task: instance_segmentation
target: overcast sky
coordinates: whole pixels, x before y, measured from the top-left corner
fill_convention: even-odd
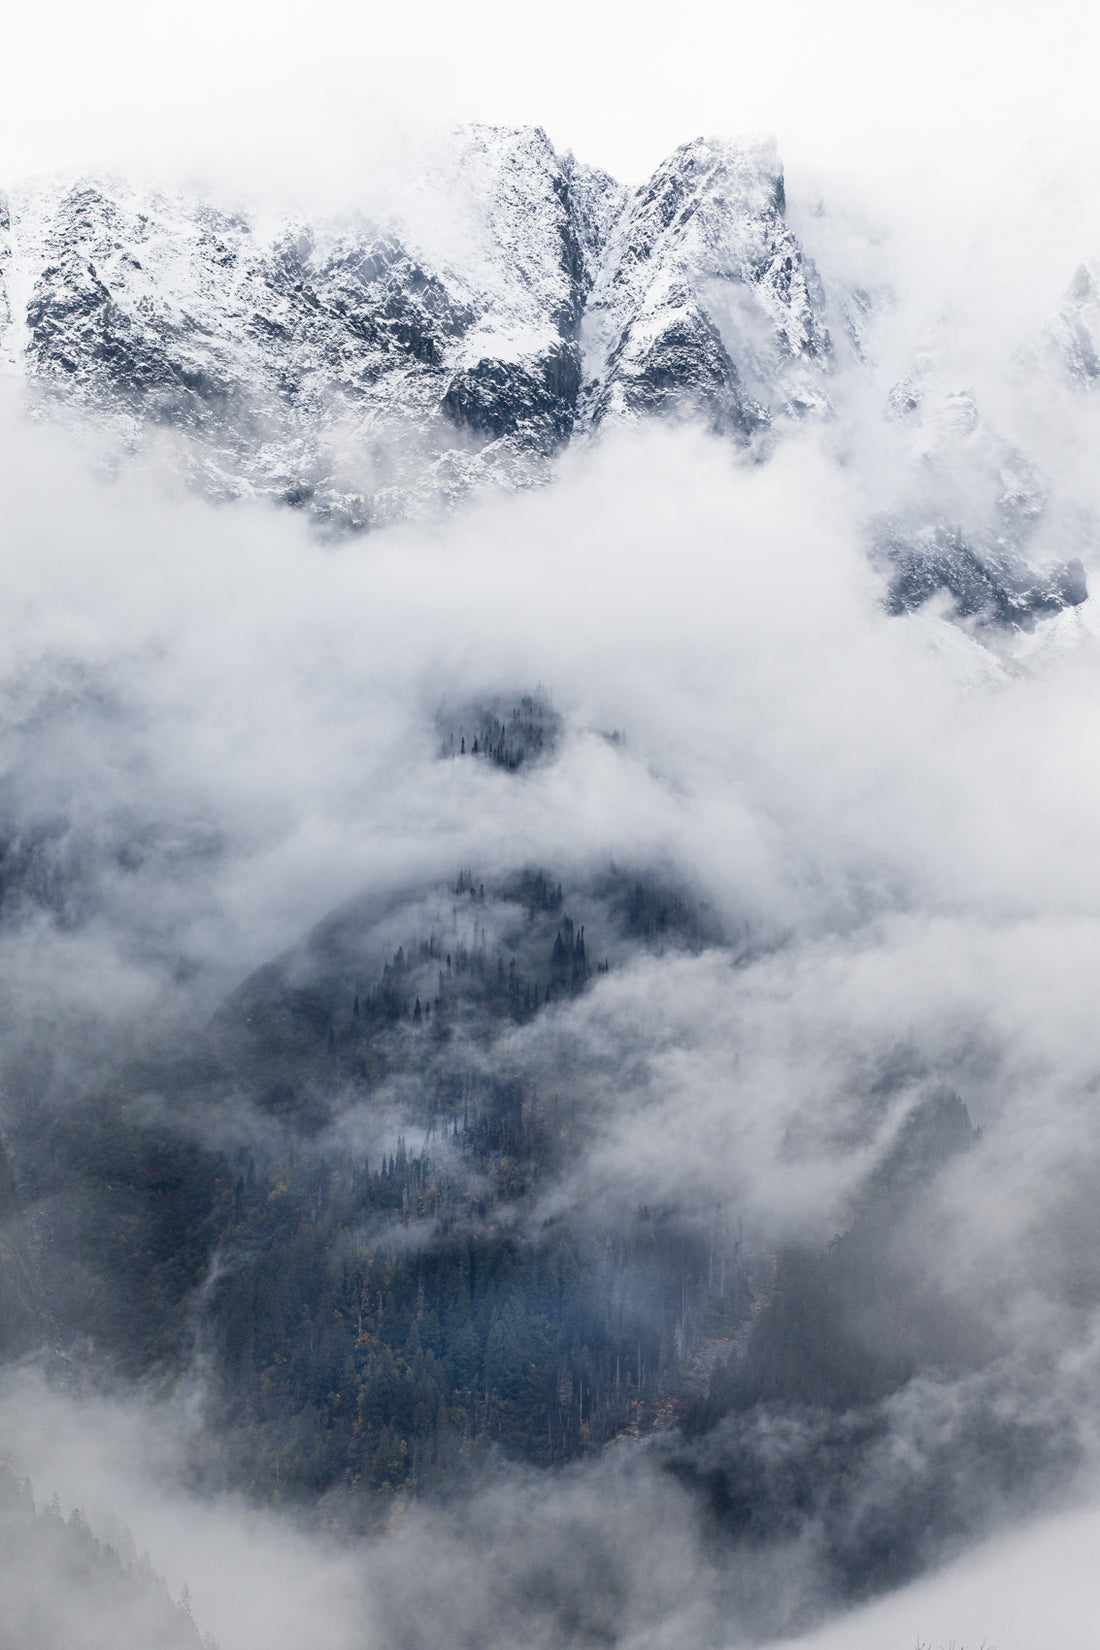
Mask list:
[[[782,6],[742,0],[566,0],[535,6],[496,0],[367,1],[177,0],[155,7],[132,0],[61,0],[50,7],[13,7],[6,28],[0,171],[10,175],[60,164],[172,159],[210,165],[226,154],[259,166],[285,167],[295,155],[315,166],[370,150],[378,132],[452,116],[545,126],[556,145],[637,181],[678,143],[696,134],[773,133],[790,164],[862,171],[925,166],[948,176],[1014,150],[1070,154],[1095,142],[1098,130],[1094,84],[1100,22],[1089,0],[925,0],[919,5],[884,5],[873,0],[786,0]]]

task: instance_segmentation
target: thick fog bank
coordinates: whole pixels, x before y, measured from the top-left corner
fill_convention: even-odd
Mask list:
[[[901,1643],[985,1635],[1002,1650],[1079,1643],[1091,1511],[1050,1512],[1092,1492],[1096,1463],[1098,1076],[1100,639],[1089,602],[1014,636],[951,625],[936,608],[892,618],[867,553],[867,524],[883,506],[871,427],[802,429],[758,465],[692,428],[627,431],[568,458],[552,486],[429,524],[323,547],[291,512],[199,504],[156,475],[97,480],[60,434],[8,416],[3,432],[6,553],[0,571],[0,1059],[3,1125],[37,1253],[68,1231],[63,1191],[42,1168],[71,1146],[66,1120],[121,1108],[140,1129],[233,1164],[223,1199],[264,1210],[287,1190],[283,1161],[336,1166],[436,1152],[452,1201],[416,1225],[417,1183],[339,1224],[330,1271],[429,1249],[448,1218],[464,1243],[503,1228],[523,1254],[575,1231],[582,1259],[694,1245],[730,1320],[670,1319],[654,1361],[691,1332],[712,1348],[668,1407],[598,1448],[578,1405],[572,1465],[524,1466],[490,1443],[422,1501],[386,1480],[378,1531],[360,1538],[339,1473],[317,1494],[326,1536],[284,1485],[278,1417],[239,1472],[216,1473],[220,1439],[241,1446],[203,1314],[254,1258],[260,1225],[224,1215],[200,1286],[182,1285],[178,1344],[135,1371],[58,1322],[62,1270],[117,1313],[96,1253],[60,1251],[45,1269],[51,1378],[9,1372],[0,1401],[0,1441],[43,1498],[123,1522],[226,1650],[307,1645],[734,1645],[801,1630],[877,1590],[903,1589],[801,1642]],[[421,1114],[441,1062],[410,1005],[398,1009],[383,1079],[353,1039],[390,955],[419,942],[437,1024],[453,953],[483,951],[504,999],[510,923],[540,937],[522,1012],[463,1022],[463,1091],[442,1128]],[[255,1094],[217,1041],[230,1021],[334,982],[319,1053],[270,1043],[320,1102],[304,1121]],[[524,1184],[458,1162],[470,1096],[512,1083],[540,1126],[564,1093],[571,1114]],[[454,731],[525,694],[554,733],[548,750],[519,768],[451,751]],[[1092,478],[1074,469],[1075,529],[1050,552],[1088,558]],[[567,910],[589,926],[585,967],[549,952]],[[678,920],[656,930],[616,903],[617,876]],[[145,1251],[110,1204],[98,1232],[137,1267]],[[380,1336],[370,1292],[359,1288],[358,1344]],[[515,876],[546,872],[524,921]],[[107,1190],[129,1170],[122,1155],[102,1159]],[[746,1283],[733,1307],[718,1250]],[[302,938],[350,901],[351,921]],[[1066,1584],[1019,1580],[1049,1563]],[[323,1202],[301,1169],[303,1210]]]
[[[30,1378],[7,1378],[0,1403],[4,1432],[18,1431],[21,1463],[34,1469],[42,1505],[55,1486],[61,1513],[122,1554],[148,1555],[175,1599],[186,1587],[193,1618],[222,1645],[290,1650],[316,1643],[367,1650],[382,1644],[528,1646],[613,1642],[628,1647],[740,1646],[761,1642],[750,1622],[769,1598],[801,1588],[813,1599],[813,1561],[798,1547],[759,1552],[739,1561],[701,1541],[693,1503],[641,1458],[632,1462],[623,1451],[556,1481],[504,1471],[457,1507],[395,1512],[389,1533],[363,1548],[306,1536],[287,1521],[231,1501],[192,1497],[178,1489],[179,1449],[190,1425],[185,1413],[98,1402],[74,1404]],[[781,1644],[823,1650],[839,1646],[994,1644],[1001,1650],[1072,1650],[1087,1638],[1096,1609],[1090,1558],[1097,1528],[1094,1498],[1086,1495],[1068,1511],[1032,1520],[905,1589]],[[8,1597],[26,1609],[62,1580],[87,1632],[101,1618],[122,1643],[176,1645],[160,1624],[84,1590],[84,1579],[60,1573],[39,1555],[38,1566],[4,1578]]]

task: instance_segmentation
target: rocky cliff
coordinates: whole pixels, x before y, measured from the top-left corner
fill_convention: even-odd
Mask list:
[[[636,190],[554,151],[542,130],[469,127],[457,130],[432,163],[398,189],[384,222],[349,215],[317,221],[236,211],[131,183],[86,178],[24,184],[0,205],[0,357],[35,409],[60,409],[113,455],[159,450],[209,496],[259,496],[306,509],[327,529],[359,531],[498,487],[526,487],[548,478],[556,451],[611,424],[655,415],[696,418],[759,460],[793,423],[840,418],[867,356],[850,323],[865,329],[867,296],[858,286],[829,292],[787,218],[784,176],[773,148],[698,139],[679,148]],[[1029,567],[1025,547],[1043,500],[1025,457],[987,431],[966,392],[917,364],[887,399],[882,416],[904,424],[923,497],[871,533],[888,570],[891,605],[906,609],[946,589],[960,614],[1018,624],[1084,598],[1080,566]],[[1095,289],[1083,271],[1051,331],[1063,374],[1081,384],[1095,377]],[[981,521],[965,529],[944,509],[942,475],[961,464],[984,480],[991,467],[1004,482]]]

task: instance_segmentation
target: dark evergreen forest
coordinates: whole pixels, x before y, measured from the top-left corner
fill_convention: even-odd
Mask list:
[[[213,1362],[212,1429],[228,1450],[230,1480],[268,1499],[303,1499],[343,1492],[369,1518],[372,1495],[436,1486],[498,1447],[519,1460],[563,1463],[623,1432],[653,1427],[749,1318],[752,1294],[729,1212],[638,1208],[626,1223],[537,1218],[539,1192],[583,1152],[591,1129],[566,1074],[500,1058],[504,1039],[647,947],[699,946],[713,929],[684,891],[614,869],[568,894],[549,871],[527,869],[491,887],[464,869],[449,889],[422,889],[381,909],[359,901],[328,918],[296,952],[258,972],[226,1003],[199,1049],[119,1073],[116,1081],[32,1122],[19,1141],[49,1336],[90,1368],[169,1380],[201,1353]],[[386,1108],[378,1150],[355,1152],[340,1134],[340,1123],[376,1098]],[[210,1144],[210,1108],[249,1118],[244,1140],[232,1148]],[[388,954],[378,949],[392,932],[403,936]]]
[[[716,1541],[772,1547],[811,1531],[836,1596],[851,1598],[906,1579],[962,1541],[977,1517],[972,1486],[991,1485],[999,1504],[1019,1506],[1071,1472],[1079,1450],[1071,1431],[1032,1424],[996,1396],[1001,1348],[928,1269],[918,1221],[928,1190],[977,1138],[959,1096],[931,1087],[830,1244],[769,1251],[745,1239],[737,1207],[691,1203],[549,1213],[543,1195],[584,1159],[596,1129],[575,1070],[553,1067],[522,1035],[645,954],[733,944],[687,888],[618,867],[572,882],[543,867],[492,880],[463,868],[451,883],[362,898],[338,909],[292,950],[251,975],[189,1044],[130,1063],[60,1106],[24,1109],[14,1142],[19,1184],[6,1179],[4,1332],[10,1357],[44,1342],[70,1379],[171,1384],[202,1369],[206,1421],[195,1473],[348,1532],[377,1525],[398,1498],[444,1495],[496,1458],[551,1469],[597,1451],[617,1438],[651,1435],[661,1464],[691,1489]],[[974,1410],[967,1473],[957,1473],[958,1439],[916,1452],[910,1477],[883,1475],[905,1394],[916,1382],[969,1382]]]

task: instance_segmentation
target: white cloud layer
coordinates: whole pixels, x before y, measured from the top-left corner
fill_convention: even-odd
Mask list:
[[[171,497],[164,476],[97,478],[61,433],[5,414],[2,479],[8,549],[0,566],[0,738],[7,836],[41,846],[41,899],[0,934],[0,987],[9,1073],[47,1042],[59,1086],[157,1027],[201,1021],[239,980],[351,894],[537,862],[574,875],[619,863],[671,865],[709,900],[737,949],[638,962],[508,1042],[502,1057],[572,1066],[592,1107],[588,1157],[546,1195],[545,1209],[726,1200],[764,1248],[798,1237],[823,1242],[843,1224],[858,1180],[887,1150],[917,1093],[940,1081],[958,1087],[983,1138],[937,1189],[913,1243],[1013,1363],[1050,1355],[1051,1402],[1073,1408],[1091,1462],[1096,1413],[1081,1396],[1095,1368],[1095,1100],[1100,1054],[1093,985],[1100,967],[1100,633],[1089,604],[1020,645],[989,651],[934,616],[889,621],[865,554],[867,519],[891,499],[902,468],[869,401],[850,421],[793,435],[758,467],[688,429],[629,433],[571,457],[550,489],[484,503],[464,515],[324,548],[292,514]],[[553,1483],[505,1474],[461,1511],[416,1511],[363,1553],[338,1553],[229,1502],[193,1500],[182,1487],[189,1419],[172,1406],[73,1402],[16,1379],[0,1404],[0,1430],[44,1494],[117,1509],[231,1650],[283,1646],[385,1643],[394,1587],[423,1576],[429,1606],[458,1597],[458,1617],[523,1643],[521,1600],[541,1543],[553,1580],[592,1529],[619,1554],[622,1595],[604,1603],[631,1647],[721,1643],[730,1592],[762,1583],[714,1564],[671,1480],[612,1457]],[[1091,1508],[1016,1534],[842,1625],[849,1644],[986,1634],[1003,1650],[1076,1648],[1092,1594],[1083,1554],[1096,1524]],[[1052,212],[1052,241],[1014,265],[1018,237],[968,248],[942,330],[958,382],[981,384],[1013,434],[1062,429],[1015,399],[997,364],[1049,311],[1089,226]],[[525,688],[547,682],[568,726],[559,760],[517,779],[482,764],[439,761],[434,716],[440,701]],[[1086,408],[1077,447],[1045,437],[1076,528],[1056,517],[1047,547],[1093,560],[1088,522],[1099,509]],[[899,363],[928,326],[948,234],[916,256],[918,297],[900,294],[893,343]],[[198,95],[212,100],[234,52],[282,61],[288,21],[228,15],[228,51]],[[1011,13],[989,61],[1022,69],[1030,29]],[[985,304],[981,277],[988,245],[1020,281]],[[763,1580],[813,1588],[812,1563],[781,1552]],[[899,1049],[912,1053],[912,1072],[876,1110],[874,1084]],[[884,258],[912,254],[930,214],[919,202]],[[1042,50],[1031,85],[1039,112],[1054,108]],[[961,63],[977,63],[978,31],[960,19]],[[805,86],[804,40],[787,67]],[[913,43],[913,85],[930,45]],[[38,48],[26,22],[23,61]]]

